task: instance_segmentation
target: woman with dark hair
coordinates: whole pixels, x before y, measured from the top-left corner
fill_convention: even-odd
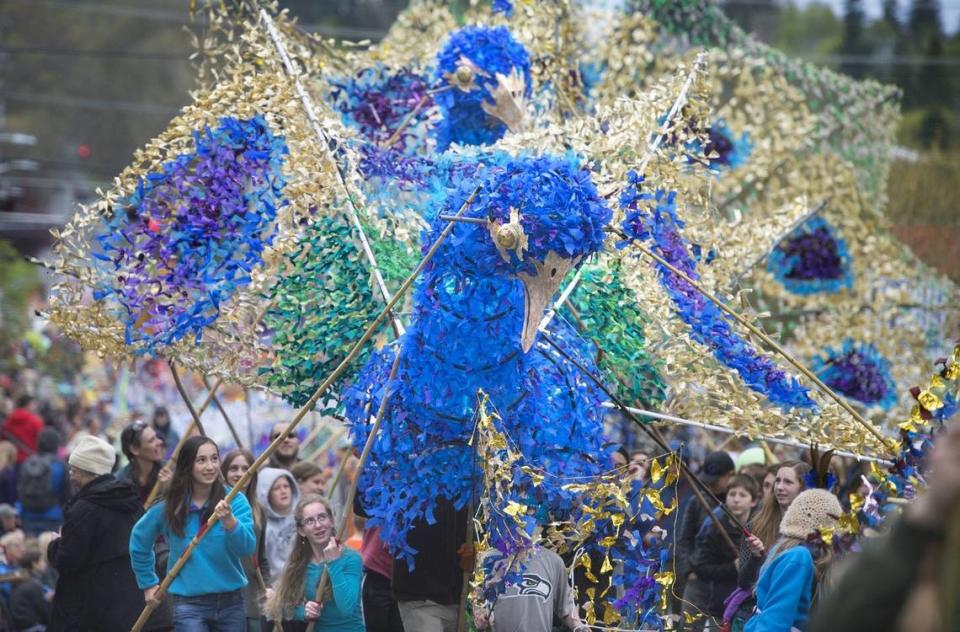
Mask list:
[[[167,483],[170,478],[169,471],[162,468],[165,451],[163,441],[153,428],[141,421],[137,421],[126,426],[121,433],[121,450],[128,460],[128,464],[116,473],[116,477],[120,480],[132,481],[141,498],[141,502],[146,503],[151,491],[158,480],[163,484]]]
[[[322,496],[308,493],[299,503],[294,512],[297,528],[297,536],[289,557],[266,608],[270,618],[284,620],[283,626],[284,632],[300,632],[306,629],[306,621],[315,619],[317,632],[364,632],[361,597],[362,562],[359,553],[349,548],[342,548],[334,536],[335,522],[330,502]],[[329,576],[321,603],[316,601],[317,588],[325,568]]]
[[[154,544],[161,535],[170,545],[168,572],[199,531],[214,514],[218,519],[193,551],[191,558],[169,586],[172,597],[175,630],[186,632],[232,632],[245,629],[246,621],[242,591],[247,582],[241,559],[253,554],[256,548],[253,514],[246,496],[238,493],[229,504],[224,499],[227,491],[221,478],[219,452],[216,444],[207,437],[195,436],[184,441],[165,499],[153,505],[134,526],[130,541],[131,564],[147,602],[154,598],[159,586],[159,579],[155,570]]]
[[[263,511],[256,498],[258,474],[254,474],[244,492],[252,509],[256,542],[256,554],[242,558],[243,567],[248,583],[244,590],[244,599],[247,623],[247,632],[259,632],[261,628],[260,622],[263,593],[270,580],[264,538],[265,521]],[[234,487],[255,461],[253,454],[248,450],[240,448],[232,450],[226,454],[221,463],[221,473],[228,486]]]

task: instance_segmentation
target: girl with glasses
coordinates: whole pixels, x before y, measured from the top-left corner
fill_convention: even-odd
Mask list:
[[[267,606],[267,611],[272,618],[283,620],[283,631],[288,632],[300,632],[306,629],[308,620],[316,620],[316,632],[334,631],[341,632],[365,632],[361,608],[361,588],[362,562],[359,554],[354,550],[341,547],[334,537],[336,527],[331,505],[327,499],[311,493],[304,496],[295,509],[297,538]],[[320,602],[316,601],[317,588],[325,568],[329,573],[328,581]]]
[[[254,553],[256,544],[252,511],[246,496],[238,493],[230,504],[224,499],[227,491],[221,477],[219,452],[216,444],[206,436],[195,436],[184,441],[165,500],[153,504],[133,528],[130,541],[130,558],[137,581],[147,601],[155,597],[159,583],[155,567],[154,544],[161,535],[169,542],[170,554],[167,565],[168,572],[195,536],[213,514],[219,517],[169,587],[173,605],[174,629],[180,632],[233,632],[246,630],[246,622],[242,589],[248,584],[241,561]]]

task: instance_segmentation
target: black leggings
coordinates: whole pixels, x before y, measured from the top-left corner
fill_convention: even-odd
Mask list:
[[[362,603],[365,626],[367,632],[404,632],[404,629],[397,604],[392,593],[390,580],[383,576],[368,569],[364,569],[362,589]]]

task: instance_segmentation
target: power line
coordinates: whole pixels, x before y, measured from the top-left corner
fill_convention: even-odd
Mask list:
[[[16,92],[4,93],[3,98],[13,101],[18,101],[58,107],[83,108],[105,110],[115,110],[126,111],[144,114],[168,115],[174,115],[181,111],[177,107],[148,103],[98,99],[60,95],[56,95]]]
[[[112,58],[134,61],[146,60],[151,61],[174,61],[186,63],[190,61],[182,54],[167,53],[161,52],[114,50],[108,49],[86,49],[42,47],[18,47],[0,46],[0,53],[5,53],[13,55],[28,55],[76,58]]]

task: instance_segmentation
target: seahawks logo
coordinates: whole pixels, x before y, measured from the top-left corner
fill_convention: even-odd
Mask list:
[[[522,579],[518,586],[518,596],[528,596],[530,595],[542,597],[544,599],[548,599],[551,593],[552,587],[549,581],[540,577],[536,574],[523,574]]]

